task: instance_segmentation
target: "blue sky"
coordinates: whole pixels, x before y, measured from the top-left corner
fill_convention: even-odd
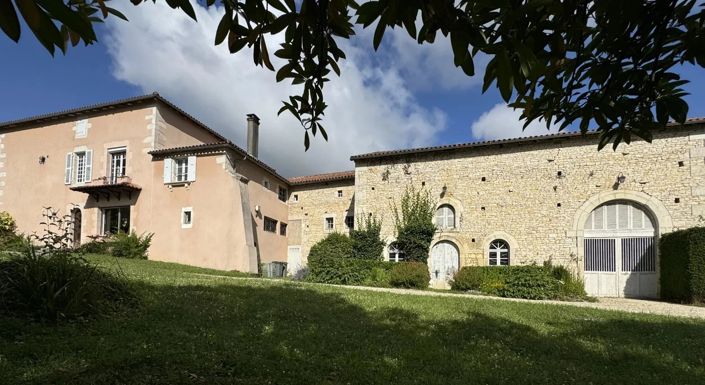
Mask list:
[[[100,42],[94,46],[71,48],[67,55],[50,56],[25,29],[19,45],[0,35],[0,50],[4,56],[0,63],[1,101],[0,121],[4,121],[157,91],[239,144],[244,141],[244,114],[254,112],[263,118],[261,157],[286,175],[333,171],[353,167],[347,159],[350,155],[383,149],[433,145],[546,133],[545,128],[533,125],[527,134],[521,132],[516,112],[506,109],[494,87],[482,95],[480,87],[481,75],[469,79],[452,65],[449,45],[445,42],[431,46],[419,47],[399,30],[385,35],[385,52],[372,56],[370,30],[345,45],[351,59],[343,66],[343,76],[328,87],[330,110],[324,124],[332,138],[330,142],[315,140],[311,151],[304,153],[301,130],[290,116],[276,116],[280,100],[293,90],[289,85],[275,83],[274,75],[263,69],[253,67],[249,53],[230,55],[221,47],[213,47],[212,40],[219,16],[217,10],[198,9],[198,24],[163,6],[144,4],[137,13],[131,6],[125,10],[132,22],[109,22],[99,29]],[[690,116],[705,116],[705,71],[685,67],[681,73],[693,82],[685,87],[689,92]],[[165,13],[175,14],[168,21],[152,22]]]

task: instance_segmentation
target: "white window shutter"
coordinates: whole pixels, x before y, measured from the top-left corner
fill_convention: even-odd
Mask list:
[[[73,160],[73,153],[67,153],[66,157],[65,170],[65,184],[71,184],[72,182]]]
[[[190,156],[188,158],[187,174],[187,179],[190,183],[196,180],[196,156]]]
[[[164,173],[163,177],[164,183],[171,183],[172,181],[172,171],[173,159],[169,158],[165,158],[163,162],[164,162]]]
[[[85,165],[84,182],[90,182],[92,179],[92,150],[87,150],[85,154],[86,159],[85,160]]]

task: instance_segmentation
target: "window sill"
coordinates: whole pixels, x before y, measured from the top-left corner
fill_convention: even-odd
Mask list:
[[[185,186],[189,186],[194,181],[184,181],[182,182],[173,182],[163,183],[166,185],[170,187],[176,187]]]

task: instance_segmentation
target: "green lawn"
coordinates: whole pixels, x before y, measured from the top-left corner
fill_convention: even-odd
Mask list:
[[[213,271],[145,261],[120,260],[120,267],[136,285],[144,301],[140,307],[119,316],[86,322],[51,326],[0,317],[0,384],[377,384],[436,384],[505,383],[558,384],[573,383],[616,384],[705,384],[705,322],[700,321],[603,311],[575,307],[450,297],[408,296],[272,280],[234,279],[192,274],[222,274]],[[93,260],[108,268],[116,268],[115,259],[94,256]]]

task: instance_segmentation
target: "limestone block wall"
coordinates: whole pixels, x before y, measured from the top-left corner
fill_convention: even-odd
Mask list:
[[[456,244],[460,253],[460,265],[487,265],[487,247],[494,238],[504,238],[511,245],[511,264],[541,263],[548,260],[582,271],[582,223],[576,224],[581,213],[609,199],[633,199],[648,206],[663,232],[705,224],[705,126],[673,127],[655,134],[654,142],[635,141],[628,145],[621,144],[616,151],[606,148],[598,152],[595,138],[574,137],[444,151],[356,161],[355,215],[365,212],[392,219],[391,206],[401,197],[407,185],[429,189],[439,204],[451,204],[456,212],[456,228],[436,233],[435,241],[448,240]],[[389,243],[394,240],[394,221],[387,220],[383,222],[382,234]],[[619,176],[623,176],[623,183],[617,182]]]
[[[353,180],[342,181],[326,182],[300,186],[292,186],[288,202],[289,206],[290,240],[300,240],[300,244],[294,244],[290,241],[290,246],[301,246],[302,260],[305,262],[311,247],[317,242],[326,237],[331,232],[324,229],[325,217],[334,217],[335,231],[347,234],[348,230],[345,223],[345,217],[355,212],[354,206],[355,198],[355,186]],[[293,234],[292,231],[300,231],[300,234]],[[338,196],[338,191],[342,191],[342,197]]]

